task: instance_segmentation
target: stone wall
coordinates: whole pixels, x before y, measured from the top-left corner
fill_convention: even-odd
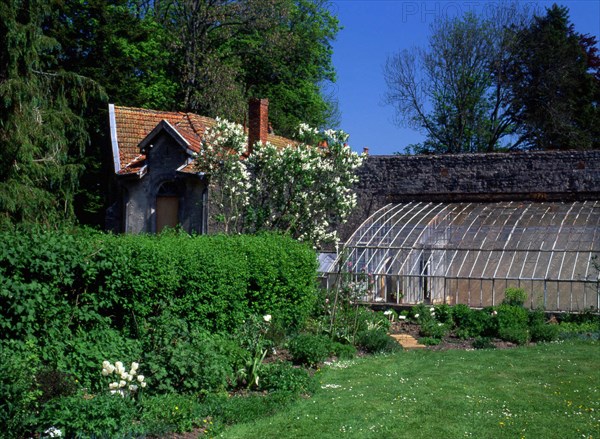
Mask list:
[[[355,229],[376,210],[388,203],[415,201],[428,201],[441,202],[522,200],[553,201],[600,200],[600,151],[547,151],[534,152],[416,156],[370,156],[358,171],[360,180],[356,187],[359,204],[349,222],[339,230],[340,238],[345,241]]]

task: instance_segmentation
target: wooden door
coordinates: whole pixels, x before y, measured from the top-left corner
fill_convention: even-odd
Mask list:
[[[157,196],[156,211],[156,232],[159,233],[166,227],[172,228],[176,227],[179,222],[178,212],[179,208],[179,199],[175,196]]]

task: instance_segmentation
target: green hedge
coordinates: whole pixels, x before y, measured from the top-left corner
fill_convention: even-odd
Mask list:
[[[316,296],[315,287],[317,262],[314,251],[290,239],[275,235],[249,236],[191,236],[173,233],[154,236],[113,235],[79,229],[71,232],[27,231],[0,232],[0,299],[4,304],[0,317],[0,331],[4,339],[24,339],[29,336],[48,337],[79,328],[91,328],[100,322],[122,331],[127,336],[136,337],[148,318],[160,316],[166,309],[195,327],[213,332],[228,331],[236,327],[250,314],[268,313],[288,327],[300,326],[311,310]]]

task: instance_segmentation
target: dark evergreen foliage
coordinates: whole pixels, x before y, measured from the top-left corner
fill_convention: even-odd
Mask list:
[[[74,220],[73,201],[83,167],[79,160],[88,139],[85,122],[81,116],[90,96],[100,96],[100,91],[93,82],[79,75],[61,69],[52,53],[57,49],[56,42],[44,34],[42,25],[50,12],[47,2],[36,0],[3,0],[0,5],[0,122],[0,225],[23,222],[33,222],[54,225],[58,222]]]
[[[510,112],[524,145],[531,149],[581,149],[600,148],[600,61],[597,54],[597,43],[594,37],[577,33],[569,19],[567,8],[555,5],[542,16],[536,16],[528,28],[515,30],[515,41],[508,73],[512,93],[510,107]]]

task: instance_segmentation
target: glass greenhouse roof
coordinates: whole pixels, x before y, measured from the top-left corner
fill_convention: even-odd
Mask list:
[[[352,272],[363,272],[375,275],[434,276],[458,279],[499,279],[594,282],[598,281],[598,271],[595,267],[595,255],[600,254],[600,201],[586,201],[568,203],[550,202],[439,203],[417,202],[387,205],[375,213],[358,228],[346,244],[343,259]]]

